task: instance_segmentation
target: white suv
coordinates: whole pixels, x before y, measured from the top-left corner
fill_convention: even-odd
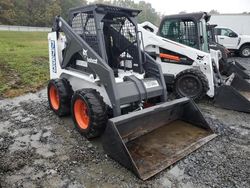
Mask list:
[[[228,50],[236,52],[240,54],[240,56],[245,57],[250,57],[250,36],[248,35],[240,35],[228,28],[224,27],[216,27],[215,30],[216,39],[218,43],[226,47]]]

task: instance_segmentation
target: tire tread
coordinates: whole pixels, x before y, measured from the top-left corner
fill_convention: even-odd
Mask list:
[[[107,105],[104,103],[103,98],[97,90],[89,88],[91,89],[82,89],[75,92],[75,97],[78,96],[85,99],[89,108],[89,110],[91,121],[89,126],[90,126],[87,132],[82,131],[77,125],[76,121],[75,120],[75,124],[79,132],[85,136],[90,139],[91,138],[97,137],[101,135],[105,129],[108,118],[107,111]],[[72,103],[72,108],[71,106],[72,111],[72,115],[74,113],[73,110],[73,101]],[[72,101],[74,98],[73,96]]]
[[[208,80],[205,74],[199,70],[197,69],[187,69],[183,71],[181,71],[181,72],[177,74],[175,81],[179,78],[185,75],[190,74],[194,75],[198,77],[202,84],[202,91],[199,95],[194,98],[191,99],[196,100],[201,100],[206,94],[209,89],[209,85]],[[174,92],[177,97],[185,97],[183,96],[178,92],[176,84],[178,82],[175,82],[174,88]]]

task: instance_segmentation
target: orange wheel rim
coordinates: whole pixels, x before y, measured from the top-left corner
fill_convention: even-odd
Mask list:
[[[49,90],[49,95],[51,104],[53,109],[58,110],[59,108],[59,97],[58,92],[55,86],[53,85],[52,84]]]
[[[83,100],[79,99],[77,99],[74,104],[74,111],[75,117],[77,124],[81,127],[79,128],[86,129],[88,128],[90,119],[88,113],[88,108],[86,104]]]

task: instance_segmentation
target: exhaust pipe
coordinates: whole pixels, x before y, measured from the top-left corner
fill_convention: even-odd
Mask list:
[[[103,147],[106,153],[112,158],[135,173],[140,179],[145,180],[153,176],[176,162],[216,137],[200,111],[193,101],[187,98],[182,98],[151,107],[138,111],[110,119],[102,138]]]

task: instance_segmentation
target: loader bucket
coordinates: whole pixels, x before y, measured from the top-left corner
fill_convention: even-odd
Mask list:
[[[232,82],[231,81],[231,86],[237,90],[241,92],[246,92],[244,93],[250,92],[250,83],[246,80],[241,77],[237,74],[236,73]],[[249,98],[248,96],[247,98]]]
[[[248,70],[238,62],[236,61],[232,62],[239,68],[243,70]]]
[[[229,63],[230,62],[226,63],[228,65],[224,65],[224,69],[223,72],[225,72],[227,76],[229,76],[233,73],[237,73],[240,76],[245,79],[250,79],[250,75],[246,72],[244,71],[246,70],[245,67],[244,67],[237,62],[231,62]]]
[[[200,111],[191,99],[184,98],[164,103],[135,112],[110,119],[108,123],[102,139],[103,147],[106,153],[112,158],[135,173],[141,179],[145,180],[153,176],[184,157],[212,139],[217,136],[213,132]]]
[[[219,107],[227,109],[232,110],[243,112],[250,113],[250,96],[248,92],[243,92],[241,93],[239,92],[231,86],[225,85],[223,85],[216,89],[216,94],[214,100],[215,105]]]

